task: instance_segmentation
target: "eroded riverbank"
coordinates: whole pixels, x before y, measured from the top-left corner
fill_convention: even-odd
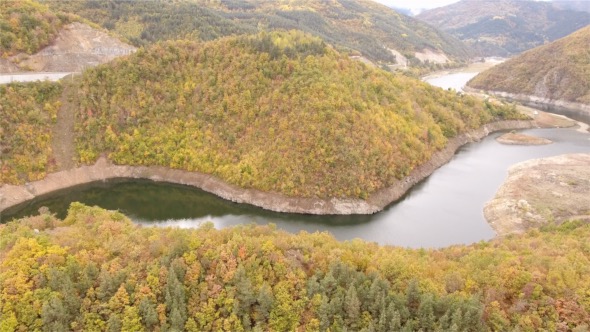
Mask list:
[[[524,105],[532,107],[536,109],[547,110],[554,108],[559,108],[576,111],[584,112],[590,115],[590,105],[562,100],[555,100],[532,95],[516,94],[500,91],[486,91],[465,87],[463,88],[467,92],[477,94],[486,94],[502,98],[508,101],[521,103]]]
[[[44,179],[19,186],[7,185],[0,186],[0,212],[39,196],[63,189],[93,182],[119,178],[144,179],[189,185],[199,188],[233,202],[250,204],[272,211],[293,213],[346,215],[351,214],[371,214],[379,211],[402,196],[414,185],[427,177],[453,157],[458,148],[469,142],[478,141],[492,132],[509,129],[522,129],[536,126],[532,121],[502,121],[489,124],[469,133],[460,135],[450,140],[444,149],[435,153],[429,161],[413,170],[409,175],[392,186],[381,190],[370,196],[367,200],[353,199],[327,199],[290,197],[276,193],[263,192],[255,189],[245,189],[226,183],[211,175],[156,166],[135,166],[113,165],[105,158],[101,158],[93,165],[80,167],[51,174]]]

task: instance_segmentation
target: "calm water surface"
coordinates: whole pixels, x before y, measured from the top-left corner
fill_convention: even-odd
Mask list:
[[[131,180],[102,182],[61,191],[48,197],[36,199],[18,208],[17,214],[4,213],[3,220],[18,216],[33,214],[42,206],[46,206],[63,218],[69,202],[76,201],[109,209],[117,209],[129,216],[137,223],[156,226],[196,227],[209,220],[218,228],[247,223],[263,224],[274,223],[278,228],[293,232],[305,231],[309,232],[328,231],[341,240],[359,238],[384,244],[412,247],[440,247],[456,244],[466,244],[492,238],[494,233],[484,218],[482,210],[485,203],[492,198],[507,175],[508,168],[517,162],[567,153],[590,152],[590,135],[573,129],[532,129],[521,131],[527,134],[544,137],[553,140],[553,144],[541,146],[508,146],[497,143],[495,139],[500,133],[493,134],[479,142],[463,146],[450,162],[436,171],[428,178],[414,187],[407,195],[381,212],[371,216],[316,216],[276,213],[263,210],[249,205],[232,203],[200,190],[180,185]],[[590,117],[586,114],[578,113],[578,118],[590,124]]]
[[[463,91],[462,89],[469,80],[474,77],[479,73],[476,72],[461,72],[457,73],[453,73],[443,76],[430,78],[425,81],[429,83],[434,86],[440,87],[444,89],[448,89],[451,88],[457,91]]]

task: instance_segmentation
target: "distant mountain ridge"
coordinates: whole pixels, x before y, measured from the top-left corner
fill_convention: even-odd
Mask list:
[[[486,56],[510,56],[563,37],[585,26],[590,24],[590,13],[558,8],[550,2],[534,1],[500,0],[463,0],[448,6],[437,8],[423,12],[416,17],[436,27],[448,32],[472,46],[479,55]]]
[[[457,39],[418,20],[398,13],[389,7],[367,0],[337,0],[333,1],[311,0],[302,1],[272,0],[229,0],[219,1],[197,0],[165,1],[122,1],[114,0],[104,1],[86,0],[74,1],[44,0],[45,4],[56,10],[77,14],[121,35],[138,47],[161,40],[178,39],[194,39],[209,40],[229,35],[252,33],[263,30],[285,30],[298,29],[314,35],[339,48],[356,52],[373,61],[384,65],[400,63],[400,53],[413,66],[422,66],[436,63],[467,61],[472,56],[466,45]],[[431,52],[438,55],[430,57]]]
[[[469,87],[491,91],[500,91],[515,94],[523,94],[553,100],[559,100],[590,105],[590,25],[566,37],[526,52],[520,55],[479,74],[468,83]]]
[[[555,7],[563,9],[568,9],[572,10],[588,12],[590,13],[590,1],[584,0],[553,0],[552,3]]]

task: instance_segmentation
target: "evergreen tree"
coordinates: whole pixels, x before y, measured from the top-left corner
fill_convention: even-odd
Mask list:
[[[258,294],[257,299],[257,304],[256,308],[257,316],[256,321],[260,323],[261,322],[267,322],[270,316],[270,313],[273,306],[274,300],[273,293],[271,288],[267,282],[264,282],[261,287]]]
[[[122,328],[122,324],[121,320],[118,315],[111,315],[109,318],[108,322],[107,320],[107,331],[110,332],[120,332]]]
[[[358,323],[360,316],[360,302],[358,299],[356,289],[354,285],[350,285],[345,297],[344,304],[344,308],[346,320],[347,325],[354,329],[358,328]]]
[[[151,329],[159,322],[158,317],[155,306],[147,297],[143,297],[139,304],[139,313],[141,317],[142,322],[146,328]]]
[[[435,326],[434,303],[432,294],[426,294],[422,295],[422,299],[419,306],[418,311],[418,319],[420,323],[420,327],[426,331],[434,330]]]
[[[41,316],[43,323],[43,327],[44,331],[69,331],[69,319],[67,311],[64,305],[62,300],[54,296],[47,302],[43,305],[42,309]]]
[[[165,291],[166,309],[168,313],[168,317],[170,322],[170,328],[179,331],[183,331],[187,317],[186,296],[184,286],[178,279],[174,268],[170,268],[169,270]]]
[[[416,314],[420,304],[420,297],[421,297],[417,281],[416,280],[412,280],[409,284],[406,291],[406,305],[409,310],[412,317],[416,317]]]

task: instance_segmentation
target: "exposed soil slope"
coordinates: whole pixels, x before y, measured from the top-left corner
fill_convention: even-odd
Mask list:
[[[24,58],[19,63],[20,67],[28,70],[50,72],[72,72],[81,71],[85,68],[108,62],[117,57],[135,52],[135,47],[126,44],[104,32],[95,29],[85,24],[76,22],[65,26],[60,30],[55,39],[49,46],[34,54]]]
[[[18,67],[18,66],[7,59],[1,59],[0,57],[0,73],[6,73],[10,74],[11,73],[16,73],[20,71],[22,70]]]
[[[63,82],[63,91],[60,100],[60,107],[57,113],[56,121],[52,127],[51,144],[54,159],[56,164],[57,170],[63,170],[70,169],[76,166],[75,136],[75,117],[76,111],[72,102],[77,91],[77,87],[71,82]]]
[[[590,25],[566,37],[549,44],[533,49],[481,73],[466,84],[470,87],[482,90],[534,96],[542,99],[563,101],[590,105]]]
[[[498,191],[494,199],[487,203],[484,209],[485,218],[499,235],[503,235],[511,233],[521,233],[532,227],[538,227],[551,223],[560,223],[566,220],[575,219],[583,219],[590,220],[590,154],[571,154],[522,162],[511,167],[507,179]]]

